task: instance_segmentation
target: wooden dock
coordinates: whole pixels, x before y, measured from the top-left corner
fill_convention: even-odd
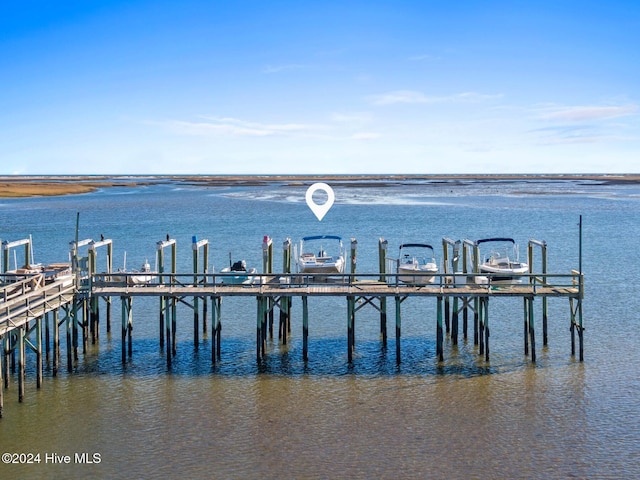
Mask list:
[[[489,362],[489,303],[492,298],[516,297],[523,299],[524,353],[536,362],[536,334],[533,301],[541,298],[543,346],[547,344],[547,299],[567,298],[570,306],[571,355],[576,355],[576,332],[579,345],[579,360],[583,360],[582,302],[584,289],[584,276],[579,270],[564,274],[551,274],[546,271],[546,244],[533,240],[529,242],[528,259],[533,266],[533,251],[539,247],[542,254],[542,272],[522,275],[521,283],[506,285],[495,282],[491,275],[479,274],[476,268],[467,272],[468,256],[473,254],[471,246],[443,239],[444,271],[434,275],[424,284],[406,284],[387,266],[386,243],[381,238],[379,245],[380,271],[375,273],[356,273],[354,260],[357,243],[352,238],[351,271],[342,275],[307,275],[291,272],[291,242],[287,239],[283,245],[283,269],[279,274],[273,267],[273,243],[267,236],[264,240],[262,274],[254,276],[248,284],[230,284],[233,274],[207,273],[208,241],[193,238],[193,272],[176,273],[176,241],[168,238],[157,243],[157,261],[159,268],[147,282],[133,285],[131,275],[111,272],[112,240],[72,242],[72,273],[66,277],[45,280],[41,274],[25,275],[20,279],[7,273],[0,275],[0,344],[4,347],[0,359],[0,417],[3,409],[3,390],[8,387],[17,351],[19,401],[24,397],[25,347],[31,348],[36,354],[37,387],[41,385],[43,357],[49,362],[51,344],[53,344],[53,376],[58,372],[60,349],[59,328],[63,327],[66,334],[67,370],[71,372],[78,357],[81,339],[84,353],[89,342],[97,342],[100,329],[100,303],[107,302],[106,329],[111,331],[111,308],[114,299],[120,299],[122,347],[122,363],[132,357],[133,297],[154,297],[159,299],[159,340],[161,347],[165,347],[168,368],[176,354],[177,303],[185,304],[192,308],[194,344],[198,349],[200,331],[206,331],[209,318],[211,322],[212,363],[220,360],[221,344],[221,299],[227,297],[252,297],[256,299],[256,360],[261,363],[266,354],[267,338],[273,338],[274,313],[279,311],[279,341],[286,345],[291,329],[291,307],[293,297],[300,297],[302,304],[303,360],[308,360],[309,298],[320,297],[343,298],[347,303],[347,356],[350,363],[354,354],[356,312],[370,305],[380,313],[380,340],[386,346],[388,308],[391,304],[394,317],[396,361],[401,361],[402,302],[408,298],[427,297],[436,300],[436,345],[438,362],[444,360],[445,330],[453,345],[458,343],[460,315],[466,339],[468,318],[472,314],[474,342],[485,361]],[[107,247],[107,273],[96,273],[97,250],[102,247]],[[170,272],[165,269],[165,250],[170,251]],[[82,247],[89,248],[85,257],[79,252]]]

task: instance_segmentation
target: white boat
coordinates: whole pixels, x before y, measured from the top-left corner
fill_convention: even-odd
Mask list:
[[[399,256],[397,270],[399,281],[409,284],[427,284],[434,283],[438,268],[434,255],[433,247],[427,244],[421,244],[412,243],[399,245]]]
[[[221,281],[226,284],[249,284],[253,283],[257,272],[256,268],[247,269],[246,260],[241,260],[235,262],[228,267],[223,268],[220,273],[224,274]]]
[[[157,278],[158,272],[152,271],[149,263],[146,259],[139,270],[134,269],[129,271],[126,268],[126,252],[123,269],[118,269],[113,276],[113,280],[117,282],[123,282],[129,285],[141,285],[150,283]]]
[[[489,238],[476,241],[480,255],[478,268],[480,273],[487,274],[492,283],[511,284],[522,283],[522,275],[528,273],[529,267],[527,263],[521,262],[519,260],[518,246],[514,240],[510,238]]]
[[[313,274],[343,274],[345,265],[345,256],[341,237],[333,235],[305,236],[300,242],[300,255],[298,259],[298,269],[300,273]],[[324,247],[328,240],[329,243],[338,242],[337,253],[329,254],[325,251]],[[316,252],[315,248],[318,248],[317,253]]]

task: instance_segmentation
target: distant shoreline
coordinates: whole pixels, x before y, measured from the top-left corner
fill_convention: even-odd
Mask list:
[[[339,186],[397,186],[407,182],[421,181],[438,183],[445,182],[452,187],[470,182],[479,183],[501,181],[593,181],[603,184],[619,184],[640,183],[640,174],[435,174],[431,175],[409,174],[360,174],[338,175],[332,174],[322,175],[311,175],[104,175],[0,176],[0,198],[20,198],[40,196],[53,196],[88,193],[101,188],[133,187],[161,184],[169,184],[210,187],[245,186],[263,186],[273,184],[282,184],[292,186],[303,185],[323,181]]]

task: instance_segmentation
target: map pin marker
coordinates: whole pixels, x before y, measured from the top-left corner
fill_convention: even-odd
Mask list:
[[[306,193],[306,203],[318,219],[320,222],[332,206],[335,198],[333,190],[327,183],[315,183],[309,187]],[[313,199],[313,194],[319,190],[324,191],[328,196],[326,203],[322,204],[316,204]]]

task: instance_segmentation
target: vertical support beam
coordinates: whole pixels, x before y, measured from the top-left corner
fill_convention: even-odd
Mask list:
[[[273,273],[273,241],[268,235],[264,235],[262,245],[263,273],[265,276],[265,281],[267,282],[271,281],[271,277],[269,275]],[[274,320],[273,297],[267,297],[263,300],[268,304],[264,306],[265,315],[268,315],[269,338],[273,339],[273,322]]]
[[[171,297],[170,299],[171,311],[170,309],[171,320],[171,324],[172,354],[174,357],[177,353],[177,300],[175,297]]]
[[[199,252],[200,247],[206,245],[206,240],[199,242],[197,236],[193,235],[192,238],[193,266],[193,287],[197,288],[199,284],[198,274]],[[198,350],[199,342],[199,316],[200,312],[199,307],[199,298],[196,294],[193,299],[193,328],[194,346],[195,350]],[[206,270],[206,264],[203,270]],[[206,331],[206,325],[203,330]]]
[[[350,251],[350,282],[354,282],[356,279],[356,275],[357,253],[357,247],[358,243],[355,238],[351,238]]]
[[[396,360],[397,364],[401,364],[401,350],[400,346],[401,332],[401,301],[402,301],[400,296],[396,295],[395,298],[395,308],[396,326],[395,330],[396,344]]]
[[[524,355],[527,356],[529,355],[529,315],[528,311],[529,307],[526,297],[523,300],[523,310],[524,314],[523,321],[523,328],[524,350]]]
[[[256,316],[256,359],[259,364],[262,360],[263,356],[264,356],[265,348],[263,337],[264,310],[263,305],[263,298],[260,296],[256,296],[257,311]]]
[[[570,296],[569,300],[570,306],[570,324],[571,352],[571,356],[575,356],[576,348],[575,339],[576,321],[576,317],[574,307],[574,298]]]
[[[89,309],[89,299],[84,299],[82,303],[82,321],[83,347],[83,354],[87,355],[86,354],[88,349],[89,329],[90,318]]]
[[[73,349],[72,340],[72,333],[74,318],[76,314],[76,308],[75,301],[65,318],[66,326],[66,342],[67,364],[67,368],[68,372],[72,372],[73,365],[72,360]]]
[[[132,303],[133,297],[128,297],[127,305],[128,307],[127,329],[128,351],[128,357],[132,359],[132,336],[133,324],[132,326],[133,320]]]
[[[126,364],[126,341],[128,318],[127,306],[127,302],[126,297],[122,296],[121,299],[121,361],[123,365]]]
[[[284,296],[280,298],[279,340],[283,341],[283,345],[286,345],[288,340],[288,335],[290,331],[290,318],[291,296]],[[289,285],[291,282],[291,277],[292,243],[290,238],[286,238],[283,244],[283,267],[282,272],[286,277]]]
[[[208,241],[203,247],[203,257],[202,261],[203,267],[203,281],[205,285],[207,284],[208,264],[209,249],[209,245]],[[202,300],[202,312],[203,326],[202,331],[204,335],[207,330],[208,303],[208,297],[204,296]]]
[[[485,341],[484,330],[485,324],[483,304],[485,298],[481,297],[476,300],[477,310],[476,314],[478,321],[478,336],[479,354],[482,355],[485,353]]]
[[[170,301],[169,297],[162,297],[164,305],[163,308],[165,312],[165,350],[167,365],[168,368],[170,368],[172,363],[172,342],[173,344],[172,336],[170,312]]]
[[[443,297],[438,295],[437,300],[437,321],[436,342],[436,346],[438,361],[442,362],[444,359],[444,347],[443,316]]]
[[[490,350],[489,345],[490,330],[489,323],[489,312],[488,314],[489,297],[484,297],[482,301],[483,301],[484,305],[483,321],[484,327],[484,332],[485,354],[485,359],[488,363],[489,359],[489,354]]]
[[[43,317],[41,316],[36,319],[36,380],[36,385],[39,390],[41,387],[43,375],[43,357],[42,352],[43,348],[42,341],[42,325]]]
[[[176,257],[177,247],[176,240],[170,238],[168,233],[165,240],[156,242],[156,254],[159,277],[158,275],[159,284],[163,285],[166,279],[163,275],[165,268],[164,249],[171,246],[171,273],[175,276],[177,262]],[[169,308],[171,304],[166,297],[160,296],[160,308],[159,323],[160,347],[162,348],[165,340],[163,334],[166,325],[166,331],[168,335],[170,329],[169,320],[166,315],[170,315]],[[167,351],[169,353],[172,347],[170,338],[165,339],[168,342]],[[170,283],[173,281],[170,277]],[[171,360],[168,359],[169,365]]]
[[[302,295],[302,305],[303,327],[303,361],[308,361],[308,337],[309,329],[308,322],[309,324],[308,311],[308,299],[307,295]]]
[[[530,297],[524,300],[529,303],[528,314],[529,332],[531,347],[531,361],[536,362],[535,334],[534,317],[534,310],[533,306],[534,298]]]
[[[53,335],[54,336],[53,343],[53,377],[57,376],[58,369],[59,365],[60,347],[59,330],[59,317],[58,310],[54,310],[52,313],[52,317]]]
[[[465,341],[465,343],[468,339],[468,307],[467,303],[468,299],[467,297],[463,297],[462,300],[464,304],[464,307],[462,312],[463,316],[463,337]]]
[[[4,370],[4,384],[0,385],[0,389],[1,388],[7,389],[9,387],[10,369],[9,365],[10,339],[13,333],[9,332],[5,336],[2,341],[2,356],[4,360],[3,366]]]
[[[211,301],[212,306],[211,313],[211,323],[212,327],[211,332],[211,344],[212,342],[211,348],[212,348],[211,352],[212,364],[216,365],[217,355],[217,326],[216,324],[217,320],[215,304],[215,297],[211,296]]]
[[[112,300],[110,296],[105,297],[106,303],[106,332],[109,333],[111,332],[111,304]],[[112,273],[113,265],[113,247],[112,242],[109,242],[107,246],[107,273]]]
[[[582,301],[584,297],[584,279],[582,265],[582,215],[580,215],[579,220],[579,286],[578,309],[578,325],[579,331],[578,330],[579,339],[579,360],[584,362],[583,339],[584,332],[583,321]]]
[[[453,311],[452,312],[452,318],[451,333],[452,345],[458,345],[459,325],[459,297],[454,297],[452,307]]]
[[[387,281],[386,270],[386,255],[388,247],[388,242],[382,238],[379,238],[378,248],[379,256],[379,268],[380,276],[379,281],[384,284]],[[380,299],[380,334],[382,339],[383,347],[387,347],[387,297],[383,295]]]
[[[479,345],[479,300],[476,296],[473,300],[474,308],[473,306],[474,316],[474,345]]]
[[[18,350],[19,354],[18,359],[18,388],[19,402],[23,402],[25,389],[25,327],[18,327]]]
[[[50,319],[49,312],[44,314],[45,334],[45,360],[48,365],[50,361]]]
[[[353,355],[355,343],[355,327],[354,323],[355,319],[355,300],[353,296],[347,296],[347,304],[348,326],[347,344],[348,350],[348,361],[350,364],[353,360]]]
[[[221,297],[213,297],[212,295],[211,299],[212,331],[212,362],[214,365],[221,356],[221,343],[220,339],[221,333]]]

